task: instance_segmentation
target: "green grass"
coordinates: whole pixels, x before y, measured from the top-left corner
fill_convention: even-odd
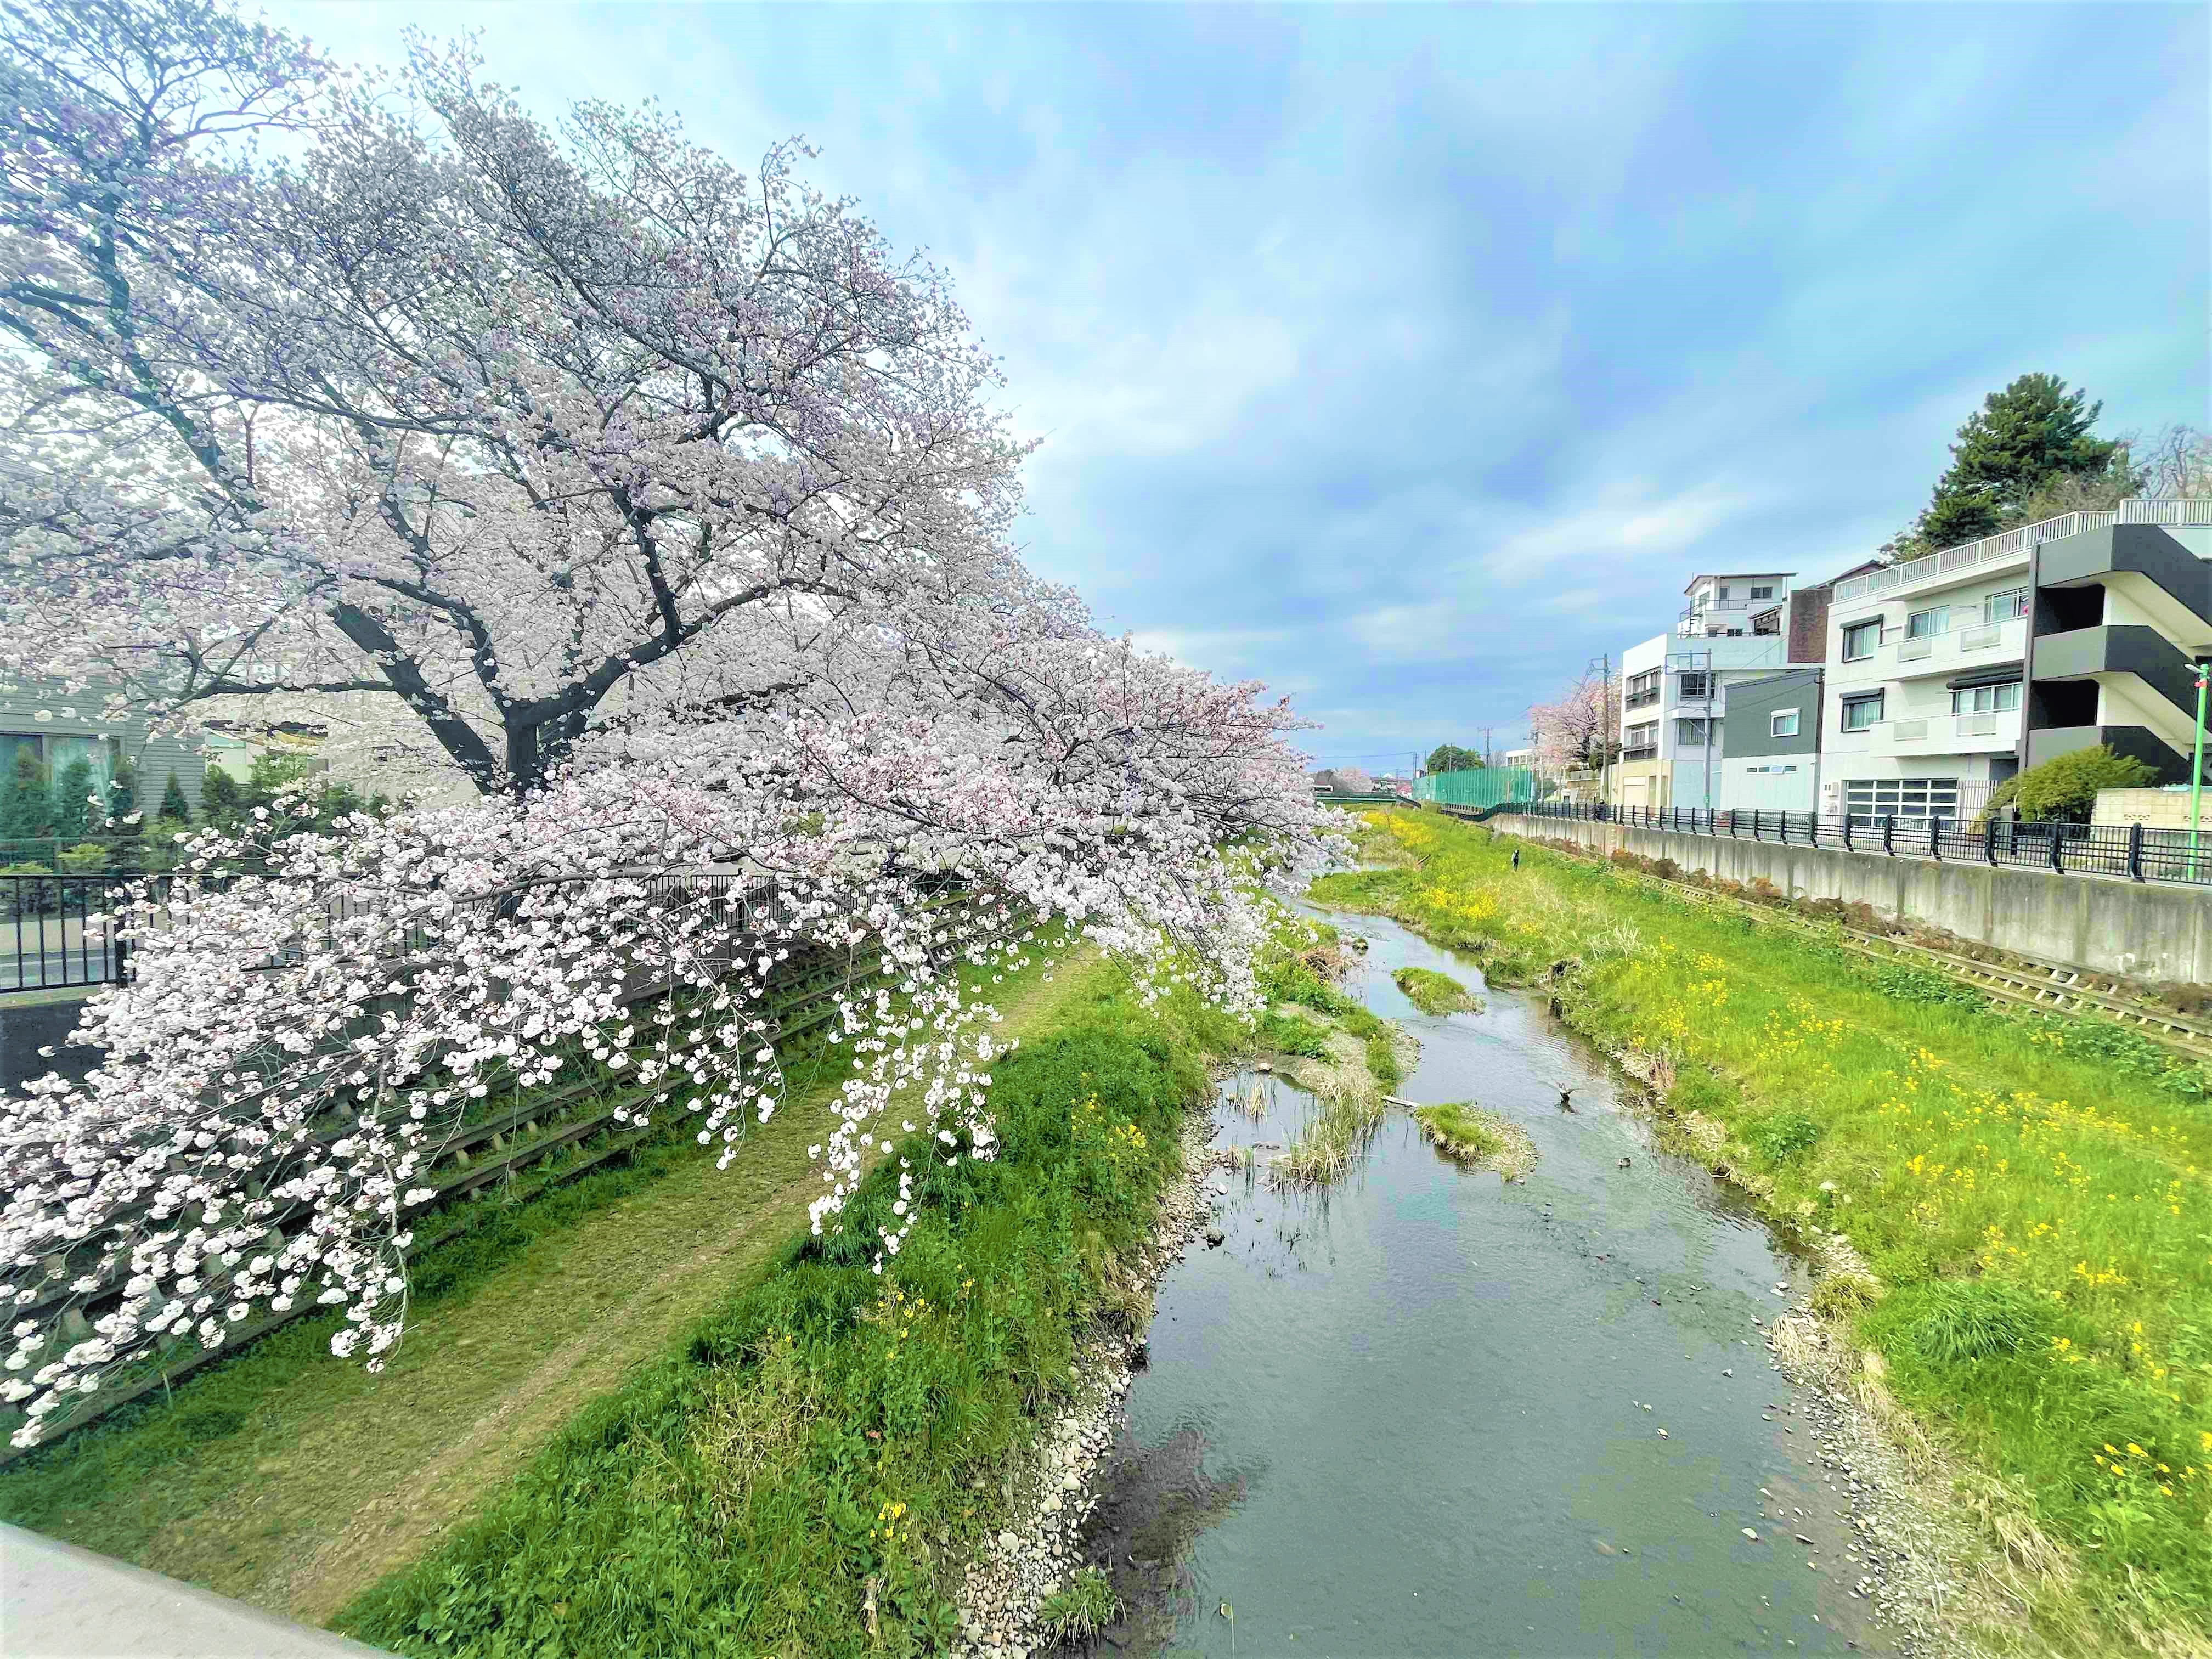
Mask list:
[[[1326,924],[1287,919],[1261,957],[1257,970],[1260,988],[1270,1001],[1294,1003],[1326,1014],[1362,1042],[1366,1066],[1378,1085],[1386,1091],[1397,1087],[1403,1077],[1388,1023],[1331,982],[1316,965],[1316,958],[1328,959],[1336,950],[1336,931]]]
[[[1260,1019],[1256,1034],[1258,1046],[1262,1051],[1277,1055],[1318,1058],[1328,1053],[1327,1026],[1300,1015],[1269,1012]]]
[[[1514,1180],[1524,1176],[1534,1164],[1534,1145],[1527,1133],[1501,1115],[1462,1102],[1441,1103],[1416,1109],[1411,1114],[1427,1139],[1455,1162],[1495,1170]]]
[[[868,1265],[897,1199],[897,1158],[886,1159],[822,1237],[701,1322],[682,1346],[586,1410],[481,1515],[430,1555],[353,1604],[337,1623],[372,1643],[410,1653],[664,1655],[939,1651],[954,1638],[953,1567],[993,1523],[982,1492],[1067,1388],[1078,1338],[1090,1328],[1129,1328],[1141,1297],[1123,1267],[1148,1235],[1158,1195],[1176,1168],[1186,1106],[1206,1089],[1206,1054],[1243,1048],[1249,1035],[1182,994],[1146,1007],[1119,978],[1099,981],[1050,1036],[1033,1037],[994,1068],[990,1097],[1000,1146],[993,1161],[921,1164],[911,1233],[881,1277]]]
[[[1058,1643],[1079,1644],[1089,1642],[1121,1615],[1121,1605],[1108,1576],[1097,1567],[1084,1567],[1073,1575],[1068,1585],[1046,1600],[1040,1608],[1040,1620],[1048,1633]]]
[[[1449,975],[1414,966],[1399,969],[1393,976],[1394,981],[1422,1013],[1434,1016],[1480,1009],[1480,1000]]]
[[[1489,1115],[1480,1112],[1468,1103],[1449,1103],[1417,1109],[1411,1114],[1431,1140],[1455,1157],[1475,1160],[1494,1156],[1506,1145]]]
[[[1839,1232],[1880,1281],[1870,1295],[1831,1296],[1820,1305],[1856,1322],[1844,1340],[1881,1355],[1893,1395],[1971,1476],[1990,1538],[2040,1566],[2017,1583],[2040,1636],[2066,1651],[2119,1651],[2136,1632],[2157,1632],[2178,1651],[2203,1641],[2212,1585],[2212,1125],[2202,1068],[2176,1061],[2136,1035],[2095,1021],[2006,1015],[1931,979],[1686,900],[1645,877],[1522,844],[1522,868],[1509,869],[1511,843],[1430,815],[1373,814],[1362,833],[1382,866],[1316,883],[1322,902],[1392,915],[1445,945],[1480,952],[1492,983],[1543,983],[1572,1024],[1660,1085],[1662,1126],[1729,1172],[1785,1227]]]

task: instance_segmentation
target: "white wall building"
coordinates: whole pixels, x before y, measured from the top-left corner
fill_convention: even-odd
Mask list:
[[[2063,515],[1838,583],[1829,622],[1828,717],[1822,810],[1878,817],[1972,816],[1990,787],[2027,765],[2100,742],[2146,760],[2164,777],[2184,775],[2195,732],[2191,661],[2212,645],[2212,502],[2130,501],[2112,510]]]
[[[1620,706],[1621,756],[1614,769],[1609,798],[1616,804],[1640,807],[1705,808],[1723,805],[1721,725],[1728,683],[1768,676],[1789,665],[1793,632],[1802,639],[1806,630],[1790,627],[1792,573],[1698,574],[1685,588],[1691,602],[1668,631],[1622,653]]]
[[[1865,817],[1953,817],[1978,811],[1991,786],[2016,772],[2021,725],[2022,671],[2031,605],[2027,549],[2024,548],[1869,593],[1867,576],[1840,584],[1829,622],[1826,757],[1820,811]]]

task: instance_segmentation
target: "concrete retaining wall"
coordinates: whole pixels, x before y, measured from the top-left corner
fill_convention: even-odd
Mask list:
[[[1747,884],[1761,877],[1790,895],[1866,903],[1882,915],[1922,922],[2004,950],[2155,981],[2212,983],[2212,891],[2105,878],[1708,837],[1616,824],[1500,813],[1488,821],[1498,830],[1528,836],[1568,840],[1607,853],[1618,848]]]

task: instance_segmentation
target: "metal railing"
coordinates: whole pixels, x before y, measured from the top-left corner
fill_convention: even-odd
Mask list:
[[[2212,827],[2192,849],[2188,830],[2015,819],[2002,812],[1977,817],[1838,815],[1747,810],[1645,807],[1543,799],[1513,809],[1530,817],[1610,823],[1699,836],[1824,848],[1845,852],[2120,878],[2138,881],[2212,885]]]
[[[2043,543],[2118,524],[2212,526],[2212,500],[2137,499],[2123,501],[2115,509],[2071,513],[1990,536],[1835,584],[1832,602],[1839,605],[1868,596],[1887,592],[1996,561],[2020,556]]]
[[[129,941],[117,937],[109,920],[118,908],[142,896],[158,906],[153,925],[161,927],[178,878],[167,874],[143,876],[108,872],[91,875],[0,874],[0,993],[84,988],[122,982],[128,972]],[[645,873],[626,878],[642,884],[651,899],[665,905],[703,903],[719,917],[737,908],[740,931],[750,931],[754,914],[764,919],[784,901],[771,884],[732,872]],[[343,896],[329,899],[322,908],[323,926],[329,928],[375,909],[374,898]],[[308,941],[301,938],[264,964],[274,970],[301,961]],[[222,877],[198,876],[202,887],[213,886]]]

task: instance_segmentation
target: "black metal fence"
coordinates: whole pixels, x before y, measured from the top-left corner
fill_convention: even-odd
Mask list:
[[[0,993],[94,987],[121,981],[128,970],[128,941],[115,938],[108,920],[118,908],[142,896],[166,906],[177,878],[110,872],[94,874],[0,874]],[[730,924],[734,915],[737,937],[774,931],[787,900],[772,884],[734,872],[640,873],[649,902],[665,907],[708,905],[714,915],[708,933],[730,949]],[[374,908],[374,897],[335,897],[323,907],[326,926]],[[302,939],[264,964],[276,969],[301,960],[307,941]],[[221,881],[222,877],[199,876],[203,884]],[[504,902],[520,902],[519,892],[504,896]]]
[[[1528,816],[1613,823],[1709,837],[1830,848],[1856,853],[2114,877],[2140,881],[2212,885],[2212,828],[2194,845],[2187,830],[2015,819],[2002,812],[1974,818],[1856,815],[1828,816],[1799,812],[1656,808],[1546,800],[1510,809]]]

